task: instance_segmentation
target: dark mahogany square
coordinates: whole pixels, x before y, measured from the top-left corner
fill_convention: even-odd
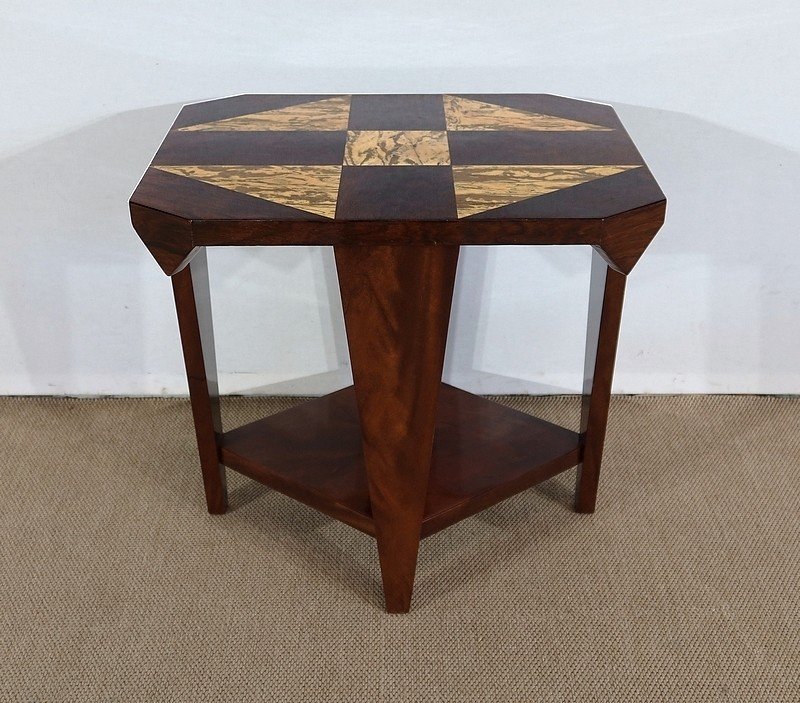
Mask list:
[[[336,219],[363,220],[397,220],[456,219],[455,196],[451,168],[447,166],[345,166],[342,170],[336,215]]]
[[[440,131],[446,128],[442,95],[354,95],[351,99],[351,103],[348,129],[353,130],[423,130]]]
[[[344,131],[171,131],[155,156],[153,164],[176,165],[337,165],[342,163],[347,135]]]
[[[548,132],[502,131],[492,132],[450,131],[448,135],[451,164],[456,165],[472,165],[613,164],[626,165],[643,163],[642,158],[626,134],[615,132]]]

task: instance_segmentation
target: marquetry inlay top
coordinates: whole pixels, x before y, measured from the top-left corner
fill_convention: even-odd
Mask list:
[[[663,201],[663,194],[610,106],[547,95],[444,95],[247,95],[190,105],[183,108],[131,201],[135,205],[195,222],[310,222],[319,233],[324,222],[469,222],[480,220],[521,222],[558,219],[601,219]]]

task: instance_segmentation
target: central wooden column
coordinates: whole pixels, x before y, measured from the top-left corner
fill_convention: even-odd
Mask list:
[[[459,248],[455,246],[355,246],[335,246],[335,254],[359,415],[372,515],[375,526],[387,612],[407,612],[410,607],[432,451],[435,419]]]

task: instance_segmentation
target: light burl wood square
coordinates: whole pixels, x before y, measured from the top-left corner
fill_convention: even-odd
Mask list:
[[[348,131],[343,164],[349,166],[450,166],[450,156],[446,131]]]

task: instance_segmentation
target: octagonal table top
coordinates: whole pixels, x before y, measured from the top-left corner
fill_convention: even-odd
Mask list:
[[[613,267],[627,274],[663,223],[666,202],[663,194],[613,109],[607,105],[543,94],[421,95],[242,95],[183,107],[130,200],[133,226],[165,272],[171,275],[183,266],[197,247],[224,245],[431,244],[587,244],[595,246]]]

